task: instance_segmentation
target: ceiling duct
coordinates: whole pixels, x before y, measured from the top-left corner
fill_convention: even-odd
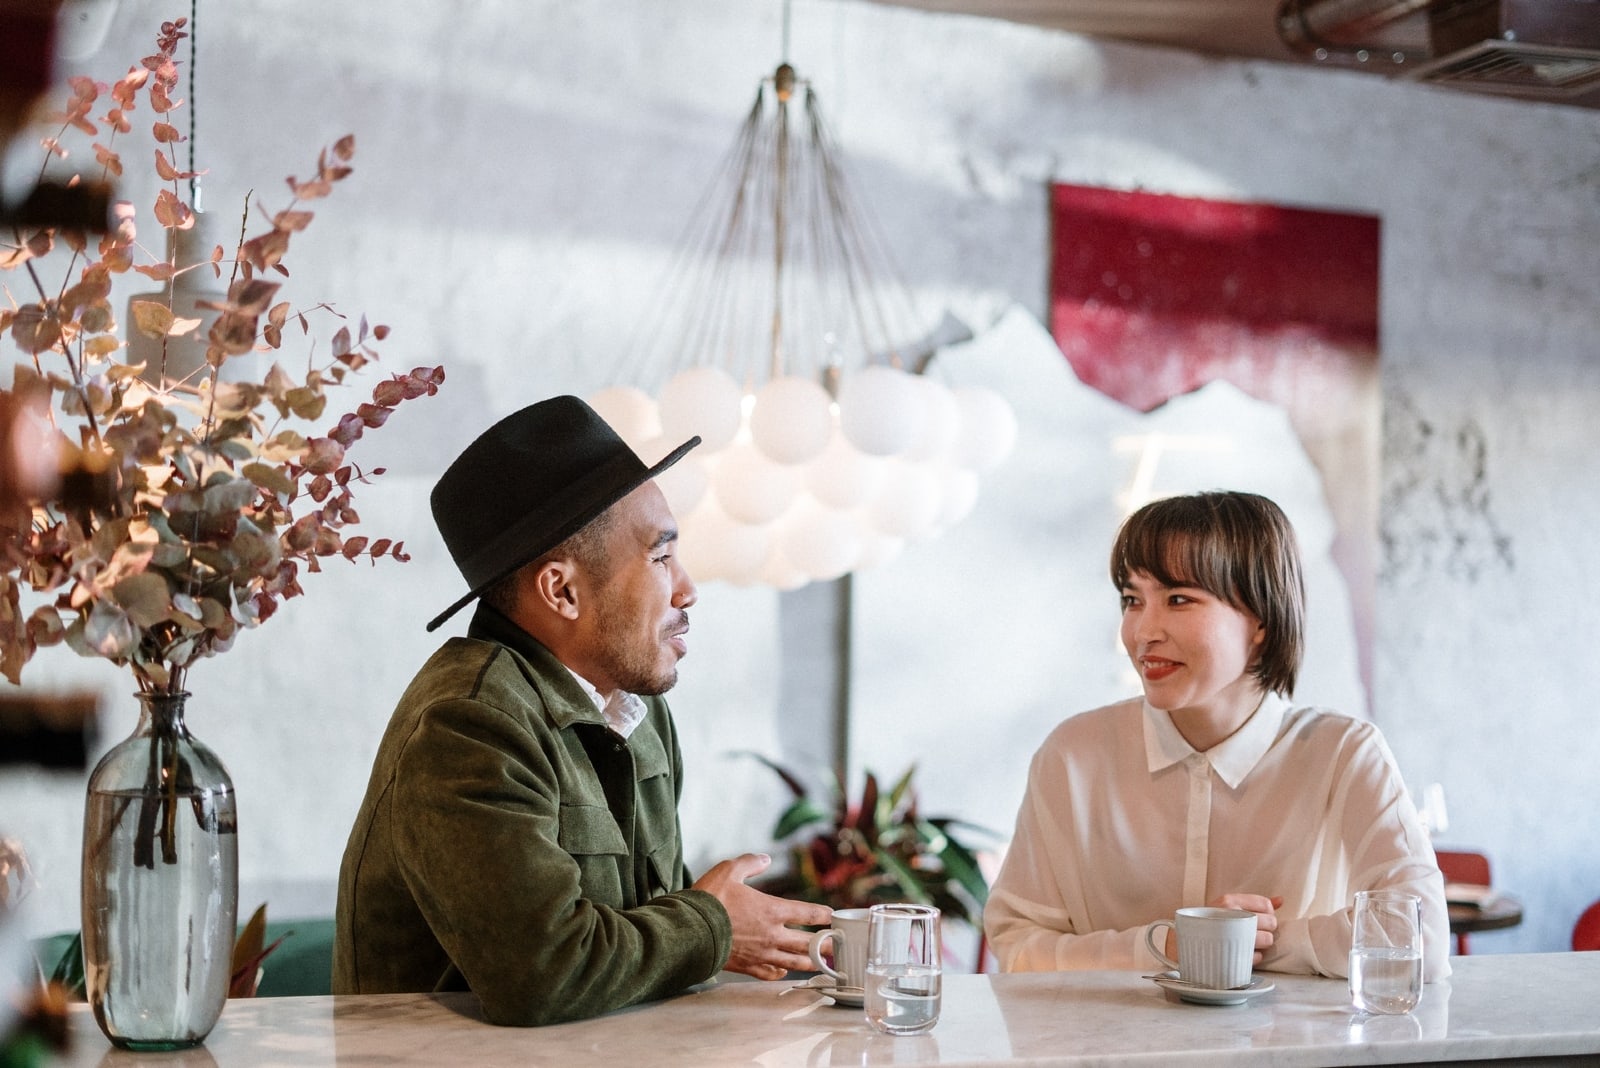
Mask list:
[[[1428,11],[1431,51],[1436,58],[1407,74],[1414,80],[1472,90],[1559,102],[1576,102],[1584,96],[1600,98],[1600,0],[1479,0],[1475,2],[1436,5]]]
[[[1600,107],[1600,0],[1283,0],[1278,15],[1279,35],[1292,49],[1321,61],[1379,69],[1425,83],[1553,102]]]

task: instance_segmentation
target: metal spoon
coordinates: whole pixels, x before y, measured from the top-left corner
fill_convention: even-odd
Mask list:
[[[1141,977],[1150,980],[1159,980],[1176,985],[1187,986],[1210,991],[1224,992],[1235,989],[1246,989],[1256,981],[1254,979],[1244,987],[1234,988],[1220,988],[1209,986],[1185,979],[1169,973],[1160,973],[1151,975],[1145,975]]]

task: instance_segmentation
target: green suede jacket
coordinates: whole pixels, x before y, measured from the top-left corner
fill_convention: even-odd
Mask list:
[[[681,757],[670,713],[661,698],[647,698],[649,714],[626,741],[613,731],[567,671],[551,653],[495,610],[480,605],[466,637],[450,639],[429,659],[403,695],[380,744],[366,793],[344,855],[339,882],[333,974],[334,993],[373,993],[471,989],[494,1024],[535,1025],[584,1018],[683,990],[718,973],[731,951],[731,925],[717,899],[693,888],[683,858],[676,807],[681,789]]]

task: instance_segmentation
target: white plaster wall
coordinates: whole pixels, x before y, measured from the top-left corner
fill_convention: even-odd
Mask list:
[[[797,2],[791,60],[816,82],[857,177],[922,300],[983,328],[1014,303],[1044,317],[1048,181],[1059,180],[1373,212],[1383,216],[1384,538],[1374,713],[1413,785],[1445,783],[1456,840],[1485,847],[1530,910],[1523,928],[1477,939],[1476,949],[1560,949],[1581,907],[1600,894],[1600,866],[1587,831],[1599,748],[1583,699],[1600,684],[1600,608],[1586,592],[1586,549],[1600,512],[1590,461],[1600,380],[1600,113],[1471,97],[1332,72],[1205,59],[972,20],[834,2]],[[412,564],[337,568],[307,581],[308,596],[193,675],[193,728],[223,753],[240,787],[245,908],[264,896],[279,916],[324,909],[382,723],[411,670],[436,644],[421,625],[459,590],[424,507],[433,476],[478,427],[536,397],[597,386],[615,363],[693,205],[780,48],[780,4],[725,0],[330,5],[302,0],[243,0],[201,8],[197,143],[211,209],[233,216],[248,189],[274,207],[283,175],[307,172],[319,146],[355,131],[358,168],[295,246],[291,293],[391,324],[384,360],[394,369],[444,361],[450,377],[440,397],[407,405],[363,450],[393,472],[356,499],[373,531],[408,539]],[[765,772],[727,750],[779,751],[777,596],[715,585],[702,591],[676,705],[690,769],[684,813],[692,864],[761,845],[782,798]],[[872,581],[933,583],[950,623],[924,635],[915,619],[858,621],[859,693],[873,693],[872,734],[935,717],[949,736],[977,738],[963,767],[927,765],[925,802],[1014,796],[1028,756],[1054,711],[1088,706],[1116,680],[1077,677],[1044,651],[1029,665],[1035,703],[1012,710],[935,707],[872,677],[881,633],[916,632],[927,672],[975,673],[971,623],[1053,634],[1067,611],[1099,630],[1100,602],[994,621],[981,558],[929,575],[910,553]],[[0,783],[0,828],[27,841],[43,880],[25,922],[36,931],[73,927],[82,777],[10,771]],[[107,668],[57,652],[29,671],[36,689],[87,683],[106,693],[109,736],[132,728],[129,686]],[[144,50],[157,22],[188,7],[124,0],[94,72],[112,78]],[[1104,555],[1103,523],[1017,531],[1017,552]],[[997,515],[1027,510],[1013,482],[997,477],[984,493]]]

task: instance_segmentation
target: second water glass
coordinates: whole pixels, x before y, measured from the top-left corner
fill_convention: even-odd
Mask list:
[[[942,965],[939,910],[931,906],[912,904],[885,904],[873,906],[870,912],[864,998],[865,1016],[872,1027],[890,1035],[909,1035],[927,1031],[937,1023],[940,1014],[942,983]]]
[[[1423,969],[1422,953],[1421,900],[1417,895],[1398,891],[1362,891],[1355,894],[1349,981],[1353,1005],[1360,1011],[1375,1014],[1401,1014],[1411,1012],[1421,997]]]

